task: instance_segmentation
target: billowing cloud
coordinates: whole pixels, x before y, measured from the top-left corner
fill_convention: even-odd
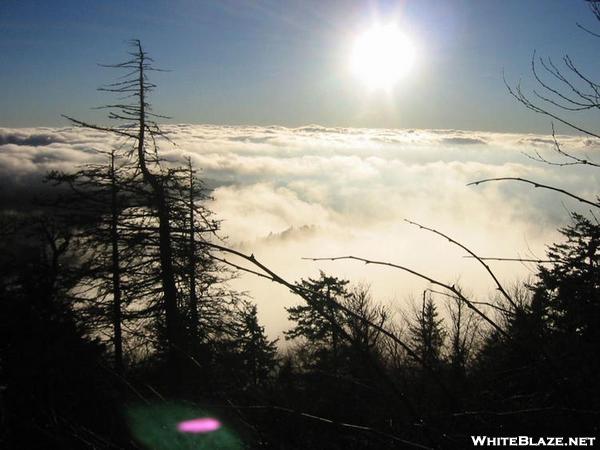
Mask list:
[[[62,142],[62,139],[52,133],[38,133],[32,134],[15,132],[11,133],[10,132],[0,135],[0,145],[13,144],[21,146],[46,146],[56,142]]]
[[[487,142],[486,141],[480,138],[474,137],[450,137],[442,139],[442,142],[448,144],[468,145],[473,144],[484,144]]]
[[[404,264],[448,282],[458,280],[476,294],[486,296],[494,289],[473,259],[464,258],[464,252],[443,240],[404,222],[404,217],[448,233],[484,256],[543,257],[545,245],[557,237],[556,228],[568,221],[568,211],[580,207],[573,200],[517,182],[499,182],[468,188],[467,183],[484,178],[505,176],[529,178],[545,184],[559,186],[578,195],[595,198],[600,172],[588,167],[554,167],[527,158],[536,152],[556,160],[552,136],[474,132],[455,130],[406,130],[327,128],[314,125],[294,129],[281,127],[190,125],[182,124],[165,127],[178,146],[162,145],[162,155],[174,163],[189,155],[214,195],[210,206],[223,221],[223,234],[228,235],[230,244],[247,250],[290,279],[317,275],[319,268],[356,281],[370,281],[376,297],[401,304],[410,292],[416,293],[426,285],[398,271],[348,262],[311,262],[300,258],[354,255]],[[70,128],[0,129],[0,191],[14,199],[28,189],[49,189],[38,182],[49,169],[69,170],[82,163],[103,161],[101,152],[125,143],[96,131]],[[243,275],[236,284],[254,294],[268,329],[276,336],[285,326],[283,306],[296,302],[285,290],[264,281]],[[558,136],[562,148],[592,161],[600,148],[596,141],[576,136]],[[535,269],[518,264],[496,263],[493,268],[507,281],[527,276]]]

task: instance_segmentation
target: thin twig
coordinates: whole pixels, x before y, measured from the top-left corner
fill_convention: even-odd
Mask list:
[[[484,179],[472,182],[467,184],[467,186],[476,186],[480,184],[497,181],[516,181],[525,183],[533,185],[536,188],[540,188],[554,191],[565,195],[578,201],[595,207],[600,209],[600,203],[596,203],[586,199],[573,194],[565,190],[551,186],[542,184],[531,180],[518,177],[499,177],[493,178]]]
[[[230,407],[237,409],[251,409],[280,411],[296,415],[316,421],[322,422],[341,427],[359,431],[372,433],[388,439],[396,441],[414,448],[429,450],[433,450],[432,448],[421,444],[404,439],[399,437],[376,429],[371,427],[342,422],[308,413],[281,406],[261,405],[254,405],[244,406],[231,404]]]
[[[468,248],[464,245],[441,232],[435,229],[427,227],[412,221],[405,219],[405,222],[416,226],[421,229],[429,231],[448,240],[451,243],[457,246],[466,251],[482,265],[488,273],[496,285],[498,290],[507,300],[515,309],[516,305],[510,296],[501,284],[494,273],[488,265],[481,258]]]
[[[541,264],[556,263],[561,262],[558,260],[545,260],[539,259],[517,258],[513,258],[491,257],[479,257],[480,260],[487,261],[515,262],[534,263]],[[465,255],[464,258],[473,258],[473,256],[469,255]]]
[[[354,256],[343,256],[339,257],[311,258],[302,258],[307,260],[318,261],[354,260],[363,262],[366,264],[380,265],[395,268],[409,273],[427,281],[432,284],[439,286],[453,293],[471,309],[474,311],[495,329],[500,334],[504,337],[510,340],[510,336],[497,324],[478,308],[469,300],[453,285],[446,284],[414,270],[403,266],[383,261],[376,261]]]

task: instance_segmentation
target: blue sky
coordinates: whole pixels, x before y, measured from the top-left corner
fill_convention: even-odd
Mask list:
[[[568,52],[590,76],[600,72],[596,49],[600,41],[577,28],[576,21],[594,28],[596,23],[583,0],[514,0],[300,1],[205,1],[177,0],[111,1],[69,0],[59,1],[3,0],[0,4],[0,47],[2,66],[0,73],[0,126],[64,125],[61,113],[87,118],[98,118],[91,108],[109,100],[94,90],[104,82],[110,82],[116,74],[96,64],[118,62],[125,57],[127,39],[140,38],[159,66],[173,71],[156,75],[159,88],[153,98],[157,111],[173,116],[173,122],[297,126],[312,123],[330,126],[413,128],[434,128],[526,132],[549,132],[549,120],[522,109],[507,93],[502,81],[503,68],[509,79],[530,81],[529,63],[533,50],[556,59]],[[357,35],[377,21],[395,21],[418,46],[418,64],[391,92],[370,92],[349,73],[348,62],[351,44]],[[586,115],[583,122],[592,124],[597,117]]]

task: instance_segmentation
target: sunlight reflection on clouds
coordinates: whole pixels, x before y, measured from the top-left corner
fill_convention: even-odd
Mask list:
[[[297,128],[247,126],[181,125],[165,126],[178,147],[162,144],[162,155],[175,163],[190,155],[213,194],[212,208],[223,221],[223,234],[228,236],[230,244],[253,252],[292,280],[314,275],[320,268],[355,281],[371,281],[376,297],[398,303],[424,286],[400,273],[341,263],[311,263],[301,260],[302,256],[356,255],[405,263],[449,282],[460,278],[462,284],[486,296],[492,289],[477,267],[458,250],[403,223],[404,217],[444,231],[485,256],[543,256],[545,245],[556,236],[555,228],[566,221],[568,211],[579,206],[555,194],[515,183],[490,184],[475,188],[465,184],[478,179],[497,176],[523,176],[593,198],[590,187],[599,185],[600,173],[589,168],[556,168],[535,162],[523,155],[538,151],[553,158],[551,136],[476,132],[456,130],[408,130],[329,128],[314,125]],[[24,129],[0,129],[0,194],[20,195],[30,189],[49,189],[38,181],[47,170],[73,168],[77,164],[102,161],[92,149],[107,150],[118,141],[94,131],[71,128],[32,128]],[[283,307],[295,302],[285,290],[280,291],[270,284],[244,276],[235,283],[255,296],[268,331],[277,336],[286,327]],[[564,148],[587,157],[599,148],[584,137],[560,136]],[[507,264],[494,267],[508,281],[530,275],[533,268]]]

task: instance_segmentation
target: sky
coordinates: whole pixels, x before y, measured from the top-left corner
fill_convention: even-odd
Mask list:
[[[600,67],[595,51],[596,39],[577,28],[576,22],[593,27],[595,22],[584,0],[512,0],[494,1],[468,0],[370,1],[258,0],[246,1],[138,0],[124,1],[58,0],[54,1],[2,0],[0,6],[1,99],[0,126],[18,127],[64,125],[61,114],[89,118],[98,117],[91,109],[108,101],[95,89],[117,75],[96,65],[122,61],[126,55],[128,39],[139,38],[160,67],[173,70],[154,77],[159,87],[153,99],[159,111],[172,117],[172,123],[191,123],[299,126],[310,124],[350,127],[435,128],[516,132],[549,132],[548,120],[525,111],[508,94],[502,80],[503,69],[509,81],[530,80],[529,63],[533,51],[557,59],[568,52],[583,68],[593,73]],[[349,60],[356,37],[376,23],[395,23],[412,41],[417,52],[414,67],[391,89],[372,92],[349,70]]]
[[[291,281],[318,276],[319,270],[371,286],[375,299],[399,311],[429,285],[397,271],[349,262],[311,262],[302,257],[360,256],[404,265],[463,288],[483,302],[494,296],[494,287],[480,267],[461,250],[403,221],[409,219],[448,234],[484,256],[543,258],[548,244],[559,238],[557,228],[566,224],[571,211],[587,212],[568,198],[519,183],[498,183],[468,188],[467,183],[491,176],[525,177],[595,199],[600,173],[590,166],[557,167],[532,160],[537,152],[556,161],[549,119],[527,110],[507,93],[502,73],[511,84],[521,80],[527,93],[533,88],[530,63],[533,52],[559,60],[566,52],[586,74],[600,73],[596,39],[578,28],[576,23],[599,30],[585,2],[575,0],[263,1],[158,1],[62,1],[0,0],[0,207],[7,209],[28,206],[26,199],[49,189],[41,180],[50,169],[70,170],[102,157],[96,150],[107,150],[117,143],[103,133],[70,127],[61,114],[102,123],[104,112],[92,109],[111,100],[95,89],[119,75],[98,65],[124,61],[130,38],[139,38],[163,72],[151,73],[158,87],[152,97],[155,111],[173,117],[162,125],[178,146],[161,145],[161,154],[175,162],[189,156],[212,192],[210,207],[222,221],[222,233],[232,247],[249,252]],[[392,24],[413,43],[414,63],[393,85],[371,87],[353,71],[350,62],[356,41],[379,24]],[[233,287],[249,292],[258,304],[260,317],[271,337],[280,337],[288,325],[284,308],[299,300],[272,283],[244,274]],[[557,136],[564,149],[586,160],[597,161],[598,141],[557,126]],[[536,267],[530,264],[491,263],[503,282],[509,284],[535,275]],[[594,111],[569,116],[592,130],[597,119]]]

